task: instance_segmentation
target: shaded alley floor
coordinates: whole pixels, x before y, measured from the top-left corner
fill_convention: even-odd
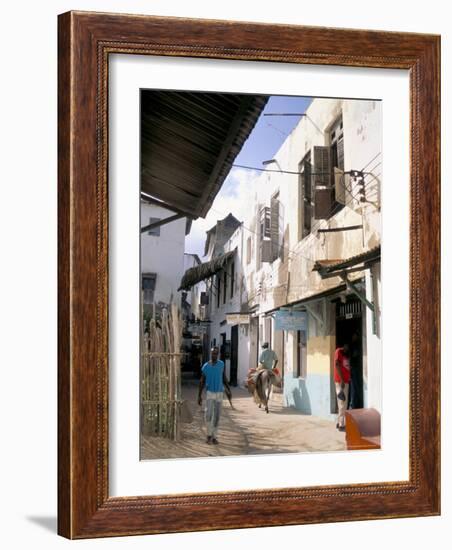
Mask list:
[[[197,386],[195,380],[184,382],[182,394],[188,405],[193,416],[192,423],[181,423],[181,439],[175,442],[160,438],[142,435],[141,444],[141,459],[181,458],[215,456],[248,455],[302,452],[345,451],[345,434],[337,431],[335,427],[335,422],[303,414],[295,409],[283,407],[282,394],[274,393],[269,408],[269,415],[257,406],[247,390],[233,387],[233,409],[225,397],[218,435],[219,445],[210,445],[205,443],[206,433],[204,422],[205,392],[203,396],[203,407],[197,405]]]

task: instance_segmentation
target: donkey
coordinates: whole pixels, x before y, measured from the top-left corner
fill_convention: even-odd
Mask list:
[[[271,370],[267,369],[263,369],[258,372],[256,380],[256,384],[254,393],[256,402],[259,404],[259,409],[263,405],[265,409],[266,413],[269,413],[268,404],[273,384],[273,380],[275,376]]]

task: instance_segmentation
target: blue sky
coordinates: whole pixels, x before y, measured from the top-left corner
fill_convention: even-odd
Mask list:
[[[280,96],[271,96],[253,131],[237,157],[235,163],[253,166],[261,168],[263,160],[270,160],[280,148],[282,144],[297,124],[301,117],[289,116],[262,116],[268,113],[304,113],[311,102],[312,98]]]
[[[235,163],[256,168],[263,168],[262,162],[273,158],[276,153],[300,120],[301,116],[263,116],[267,113],[304,113],[311,102],[313,98],[280,96],[271,96],[265,108],[248,139],[235,159]],[[256,177],[259,172],[240,168],[232,168],[205,219],[200,218],[193,222],[190,234],[186,237],[185,246],[185,251],[189,253],[197,253],[201,259],[204,253],[204,244],[207,230],[215,224],[217,219],[221,219],[231,212],[240,220],[244,211],[247,207],[247,189],[250,185],[251,179]]]

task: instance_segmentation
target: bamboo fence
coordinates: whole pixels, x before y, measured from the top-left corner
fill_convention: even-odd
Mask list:
[[[142,434],[177,440],[180,436],[181,389],[181,369],[180,362],[182,354],[180,351],[182,326],[180,312],[175,304],[171,304],[168,309],[162,308],[158,319],[154,309],[153,313],[149,322],[149,330],[145,331],[143,326],[141,342],[141,392],[142,414]]]

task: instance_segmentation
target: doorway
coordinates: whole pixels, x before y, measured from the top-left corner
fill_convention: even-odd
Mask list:
[[[307,340],[305,331],[297,330],[297,352],[296,375],[297,378],[307,378]]]
[[[352,377],[349,394],[349,408],[363,408],[364,399],[363,378],[363,329],[362,302],[357,299],[347,299],[345,303],[339,301],[336,305],[336,349],[348,343],[350,349],[350,361]]]
[[[230,369],[230,385],[237,386],[238,357],[238,325],[231,326],[231,346]]]
[[[221,333],[220,336],[221,339],[219,353],[219,357],[224,363],[226,359],[226,333]]]

